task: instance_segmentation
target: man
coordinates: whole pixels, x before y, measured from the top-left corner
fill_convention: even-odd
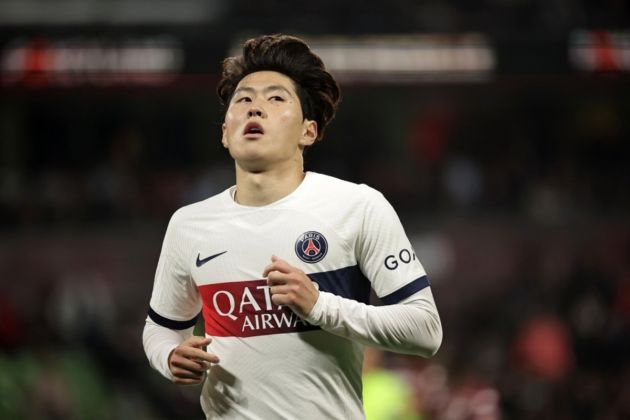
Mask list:
[[[226,107],[222,141],[235,162],[237,185],[211,198],[179,209],[169,222],[160,257],[143,338],[145,350],[152,366],[176,384],[203,384],[201,405],[208,418],[243,419],[355,419],[364,417],[361,402],[361,368],[364,344],[402,353],[432,356],[438,349],[443,334],[425,271],[413,251],[394,210],[378,191],[313,172],[303,173],[303,150],[322,138],[325,127],[333,117],[339,98],[339,88],[320,60],[303,41],[283,34],[254,38],[244,43],[243,56],[225,59],[218,93]],[[206,338],[191,336],[198,312],[203,311]],[[371,286],[385,306],[367,306]]]

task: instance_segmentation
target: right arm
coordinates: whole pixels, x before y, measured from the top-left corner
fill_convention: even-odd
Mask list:
[[[151,366],[168,379],[178,384],[193,384],[201,382],[204,372],[210,367],[210,363],[218,363],[218,357],[204,351],[203,347],[209,343],[211,339],[193,336],[193,330],[201,305],[201,300],[191,275],[187,261],[192,254],[188,248],[191,242],[182,236],[179,224],[180,212],[176,212],[172,217],[166,232],[159,259],[148,314],[143,332],[143,346]]]

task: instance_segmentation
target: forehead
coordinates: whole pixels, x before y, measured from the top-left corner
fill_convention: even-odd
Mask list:
[[[296,94],[295,84],[291,78],[281,73],[273,71],[259,71],[248,74],[237,85],[236,89],[247,87],[247,88],[262,89],[269,86],[282,86],[294,94]]]

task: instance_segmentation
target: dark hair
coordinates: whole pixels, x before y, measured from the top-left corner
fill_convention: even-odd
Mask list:
[[[273,34],[250,39],[244,43],[242,56],[228,57],[223,62],[222,78],[217,87],[217,92],[223,105],[227,107],[238,84],[248,74],[260,71],[276,71],[289,77],[294,82],[304,118],[316,121],[318,130],[317,140],[321,140],[325,128],[333,118],[339,101],[340,95],[339,87],[334,79],[326,69],[321,59],[313,53],[305,42],[296,37],[280,34]]]

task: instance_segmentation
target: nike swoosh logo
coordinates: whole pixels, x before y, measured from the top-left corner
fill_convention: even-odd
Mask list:
[[[209,261],[227,252],[228,251],[224,251],[207,257],[203,259],[200,259],[200,254],[198,254],[196,262],[196,266],[199,267],[200,267]]]

